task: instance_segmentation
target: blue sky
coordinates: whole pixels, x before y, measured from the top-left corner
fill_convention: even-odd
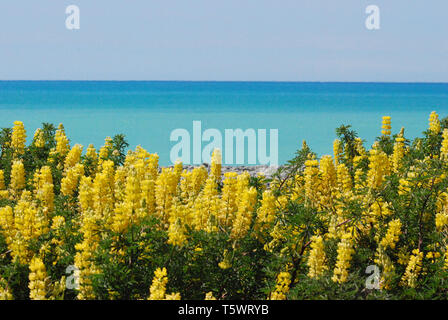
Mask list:
[[[312,0],[188,0],[69,0],[1,0],[0,5],[0,80],[28,79],[33,80],[178,80],[305,81],[355,81],[448,82],[448,0],[369,0]],[[370,31],[365,28],[365,8],[372,4],[379,6],[381,13],[381,30]],[[78,5],[81,12],[81,29],[69,31],[65,27],[65,8],[72,4]]]

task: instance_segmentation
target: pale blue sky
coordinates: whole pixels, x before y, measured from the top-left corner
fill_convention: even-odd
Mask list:
[[[448,0],[312,0],[109,0],[0,0],[0,80],[24,79],[89,80],[191,80],[360,81],[448,82]],[[381,30],[370,31],[365,28],[365,8],[373,3],[381,8]],[[71,4],[78,5],[81,11],[81,30],[70,31],[65,28],[65,7]]]

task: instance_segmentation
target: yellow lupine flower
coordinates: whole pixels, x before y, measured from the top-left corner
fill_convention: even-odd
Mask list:
[[[361,156],[365,155],[366,151],[363,145],[363,142],[361,138],[357,137],[356,136],[355,141],[356,145],[355,143],[356,150],[359,154]]]
[[[317,278],[321,276],[329,268],[326,264],[326,257],[325,253],[323,240],[322,236],[313,236],[311,239],[311,248],[307,263],[309,269],[308,276],[312,278]]]
[[[66,175],[61,181],[61,192],[63,195],[72,196],[76,190],[78,186],[79,181],[81,177],[84,173],[84,168],[83,164],[78,163],[73,167],[69,168],[67,172],[66,171]]]
[[[81,209],[82,211],[86,211],[90,209],[93,209],[93,185],[91,177],[83,176],[82,176],[80,180],[79,187],[78,201]]]
[[[58,229],[62,227],[65,223],[65,218],[62,216],[55,216],[54,218],[53,216],[52,222],[51,229]]]
[[[306,202],[309,206],[313,206],[317,204],[317,196],[316,191],[319,187],[319,170],[318,166],[319,164],[316,159],[309,159],[305,161],[304,180],[305,178],[305,195],[307,202]]]
[[[197,200],[195,202],[194,201],[192,215],[193,213],[192,222],[196,230],[203,230],[207,232],[211,232],[216,230],[217,226],[217,216],[218,216],[221,203],[219,197],[217,187],[217,183],[214,177],[209,176],[206,181],[205,185]]]
[[[287,272],[280,272],[280,273],[277,278],[277,282],[275,290],[271,294],[271,300],[284,300],[286,299],[286,295],[289,291],[289,287],[291,283],[291,274]]]
[[[93,260],[94,254],[98,245],[99,238],[98,231],[98,225],[99,215],[92,210],[88,209],[89,210],[82,211],[80,232],[83,234],[83,238],[82,242],[75,245],[76,253],[74,259],[76,269],[77,268],[79,288],[77,298],[81,300],[86,299],[94,299],[95,297],[93,290],[91,278],[90,277],[98,272],[98,271]]]
[[[346,233],[342,238],[338,245],[337,253],[338,253],[336,265],[332,279],[335,282],[339,283],[343,283],[347,281],[348,275],[348,270],[350,266],[350,262],[353,254],[354,254],[353,244],[352,243],[350,234]]]
[[[15,156],[16,155],[20,155],[24,154],[25,150],[26,137],[27,137],[23,122],[19,121],[15,121],[14,124],[11,137],[11,147],[13,148]]]
[[[41,208],[38,208],[37,204],[32,200],[31,192],[27,191],[24,191],[21,196],[20,200],[19,200],[14,208],[14,224],[15,228],[19,231],[21,235],[25,240],[36,239],[41,235],[48,232],[49,221]]]
[[[144,201],[146,211],[148,215],[150,215],[154,214],[156,209],[155,190],[155,181],[151,179],[146,179],[142,181],[141,188],[142,195],[141,196],[142,202]]]
[[[65,159],[64,167],[64,171],[66,172],[70,169],[74,167],[76,164],[80,162],[81,154],[82,154],[83,146],[79,144],[77,144],[73,146],[73,147],[68,153]]]
[[[64,158],[70,150],[69,141],[65,133],[65,129],[62,123],[58,125],[58,128],[55,133],[56,147],[55,152],[59,154]]]
[[[183,165],[182,161],[178,160],[175,163],[173,168],[174,174],[176,178],[176,186],[180,181],[180,179],[182,175],[183,169]]]
[[[439,134],[441,130],[441,125],[439,120],[438,115],[435,111],[432,111],[429,118],[429,130],[434,134]]]
[[[334,194],[336,190],[337,182],[336,168],[335,167],[331,156],[326,155],[321,158],[319,166],[320,178],[319,188],[320,194],[320,199],[319,204],[323,207],[329,207],[333,206]]]
[[[391,117],[389,116],[383,116],[382,121],[382,135],[386,136],[390,136],[391,132]]]
[[[187,240],[186,233],[186,229],[179,217],[176,219],[172,217],[170,217],[171,222],[170,222],[168,230],[168,239],[167,243],[170,244],[179,246],[183,246],[183,245]]]
[[[86,158],[90,159],[95,163],[97,161],[98,157],[96,150],[93,144],[89,144],[88,148],[86,150]]]
[[[36,199],[40,201],[44,208],[45,213],[53,211],[54,207],[54,188],[52,174],[50,166],[43,166],[40,170],[36,171],[35,180]]]
[[[339,164],[337,167],[337,181],[339,186],[339,190],[344,193],[350,193],[352,190],[353,185],[352,184],[352,179],[349,172],[347,168],[344,164]]]
[[[445,228],[444,227],[448,226],[448,213],[445,211],[444,211],[436,214],[436,218],[435,221],[436,225],[436,229],[439,231],[441,231]]]
[[[163,269],[157,268],[154,273],[154,276],[152,284],[150,288],[150,295],[148,299],[149,300],[165,300],[166,286],[168,282],[167,273],[167,271],[165,267]]]
[[[256,229],[260,232],[266,231],[270,224],[274,222],[276,214],[276,198],[271,190],[267,190],[263,192],[261,204],[257,211],[256,224]]]
[[[14,194],[19,194],[21,190],[25,188],[25,169],[22,161],[18,160],[14,160],[12,165],[11,174],[11,178],[10,187],[12,190]]]
[[[39,129],[36,129],[33,140],[34,146],[38,148],[43,148],[45,145],[44,133],[43,133],[42,129],[38,128]]]
[[[383,182],[385,177],[390,174],[390,165],[388,156],[383,152],[375,148],[370,150],[369,161],[369,170],[367,174],[367,178],[368,186],[373,189],[379,188]]]
[[[182,246],[187,241],[185,224],[189,217],[188,207],[185,206],[177,201],[176,200],[171,208],[171,211],[169,219],[168,239],[167,243],[177,246]]]
[[[232,228],[231,234],[231,238],[238,239],[242,238],[246,235],[249,230],[251,224],[252,218],[252,213],[254,209],[256,202],[257,192],[254,187],[249,187],[251,188],[245,190],[241,196],[240,200],[238,204],[238,208],[234,222]]]
[[[392,248],[390,249],[395,249],[395,245],[398,240],[399,240],[399,236],[401,235],[401,227],[402,225],[400,219],[396,219],[389,222],[389,227],[385,236],[381,241],[381,246],[383,246],[385,250],[388,247]]]
[[[401,162],[405,153],[405,148],[404,143],[405,139],[404,139],[402,134],[400,132],[400,134],[395,140],[395,142],[392,157],[392,163],[393,171],[396,172],[400,169]]]
[[[219,214],[219,221],[221,225],[225,226],[229,226],[233,220],[237,209],[237,197],[233,196],[237,193],[238,185],[238,174],[235,172],[228,172],[224,174],[223,187],[221,197],[223,203],[222,205],[222,209]]]
[[[30,299],[35,300],[46,300],[47,289],[48,283],[47,285],[48,280],[45,266],[41,259],[37,257],[33,257],[30,264],[29,268],[30,270],[29,279]]]
[[[99,149],[98,158],[98,171],[101,171],[102,169],[102,165],[112,153],[113,151],[113,141],[111,137],[107,137],[106,136],[104,145]]]
[[[102,217],[108,216],[113,210],[115,201],[114,196],[114,163],[110,160],[103,161],[101,168],[103,169],[97,174],[96,173],[93,183],[92,193],[93,203],[93,208],[97,216]]]
[[[407,265],[405,273],[402,278],[402,283],[407,286],[413,288],[417,287],[417,281],[420,271],[421,273],[422,266],[423,252],[421,252],[417,249],[413,251],[413,255],[411,255],[408,265]]]
[[[162,219],[165,223],[167,222],[169,213],[171,208],[174,196],[176,192],[177,186],[177,178],[176,174],[172,168],[163,168],[161,173],[157,178],[155,186],[155,194],[156,206],[157,212]]]

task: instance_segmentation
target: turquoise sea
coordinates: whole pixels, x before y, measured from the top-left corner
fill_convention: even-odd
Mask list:
[[[427,128],[430,111],[436,110],[441,118],[448,115],[448,84],[380,83],[318,83],[266,82],[155,82],[49,81],[0,81],[0,127],[11,127],[16,119],[24,122],[30,139],[42,122],[63,123],[72,144],[79,143],[86,146],[91,142],[98,148],[102,145],[105,137],[120,133],[125,134],[132,148],[139,144],[148,150],[159,154],[161,166],[170,164],[169,150],[177,143],[169,141],[173,129],[184,128],[191,132],[194,119],[202,122],[202,129],[215,128],[221,131],[224,137],[224,129],[278,129],[279,162],[283,163],[292,157],[295,151],[304,139],[318,155],[332,154],[332,143],[335,138],[335,128],[342,124],[351,124],[369,146],[380,133],[381,117],[386,114],[392,116],[392,132],[398,132],[404,125],[406,137],[412,138],[421,134]]]

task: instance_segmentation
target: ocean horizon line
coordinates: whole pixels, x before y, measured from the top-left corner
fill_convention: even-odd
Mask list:
[[[296,83],[301,84],[370,84],[439,84],[446,85],[448,82],[432,81],[361,81],[299,81],[277,80],[100,80],[102,79],[94,80],[66,79],[62,80],[53,79],[49,80],[43,79],[38,80],[20,79],[21,80],[0,79],[0,83],[5,82],[86,82],[119,83],[128,82],[151,83],[274,83],[279,84],[283,83],[292,84]]]

